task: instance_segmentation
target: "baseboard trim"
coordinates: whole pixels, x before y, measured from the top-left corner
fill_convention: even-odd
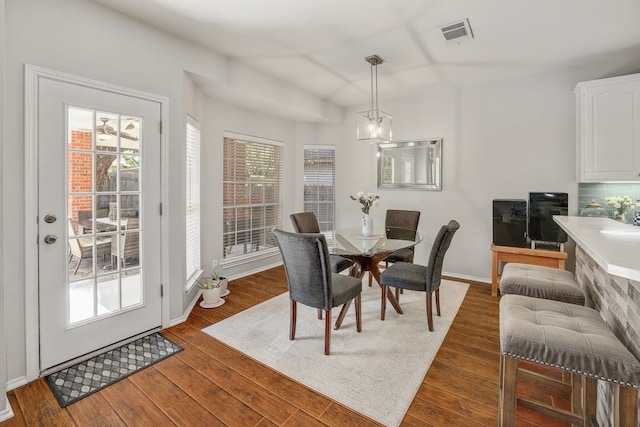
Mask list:
[[[3,421],[7,420],[13,417],[14,417],[14,412],[13,412],[9,401],[7,397],[5,395],[6,404],[5,402],[6,406],[3,411],[0,411],[0,422]]]
[[[22,376],[7,382],[7,391],[12,390],[27,384],[30,381],[28,381],[26,376]]]
[[[240,274],[234,275],[228,277],[229,281],[240,278],[244,277],[264,271],[273,268],[283,265],[282,260],[277,262],[269,265],[246,271]],[[169,322],[169,327],[173,327],[186,321],[191,313],[196,304],[201,292],[198,292],[191,302],[184,314],[180,317],[173,319]]]
[[[463,275],[452,273],[445,272],[442,276],[447,279],[458,281],[463,281],[468,283],[484,285],[491,285],[491,279],[473,276]]]

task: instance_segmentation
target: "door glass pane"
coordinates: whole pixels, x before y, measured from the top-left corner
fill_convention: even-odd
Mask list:
[[[136,153],[140,153],[140,132],[141,118],[128,116],[129,117],[122,117],[120,124],[121,128],[120,134],[121,136],[121,152],[134,154]]]
[[[69,324],[91,321],[102,316],[113,314],[143,302],[140,243],[142,230],[140,204],[142,187],[139,179],[141,162],[140,137],[141,118],[125,116],[115,112],[97,111],[67,106],[68,133],[67,154],[68,204],[67,208],[69,256],[68,260]]]
[[[93,180],[92,181],[93,171],[93,154],[89,152],[70,150],[68,154],[68,182],[69,192],[72,193],[92,192]]]
[[[97,284],[97,300],[98,304],[97,307],[98,315],[116,312],[120,309],[120,299],[119,274],[109,274],[98,277]]]
[[[71,324],[93,318],[95,314],[94,305],[94,289],[93,280],[83,280],[70,284],[69,289],[69,295],[70,303],[73,308],[70,314],[70,324]]]
[[[113,192],[117,191],[116,172],[117,166],[115,162],[118,156],[114,153],[96,153],[96,163],[95,167],[96,171],[96,188],[98,192]]]
[[[132,268],[134,269],[127,270],[122,273],[122,307],[125,308],[137,305],[142,303],[142,291],[141,274],[139,268]]]

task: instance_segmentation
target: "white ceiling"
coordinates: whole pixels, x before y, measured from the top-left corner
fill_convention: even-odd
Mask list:
[[[372,54],[379,54],[385,61],[378,69],[379,88],[381,109],[385,97],[407,95],[434,85],[452,85],[461,86],[520,76],[587,63],[602,55],[640,46],[640,1],[634,0],[262,0],[93,0],[137,19],[249,65],[339,106],[361,105],[370,102],[370,66],[363,58]],[[469,19],[475,39],[459,43],[445,41],[439,27],[465,18]]]

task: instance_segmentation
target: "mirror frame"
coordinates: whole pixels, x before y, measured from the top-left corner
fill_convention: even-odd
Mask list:
[[[443,155],[442,138],[427,138],[421,139],[378,144],[377,160],[378,164],[377,172],[378,176],[378,188],[383,189],[406,189],[417,190],[438,191],[442,191],[442,159]],[[398,149],[403,149],[413,147],[430,147],[434,145],[437,153],[434,157],[431,168],[435,182],[433,184],[425,183],[395,183],[383,182],[383,154],[391,150]],[[426,156],[420,160],[425,162],[425,168],[429,168]]]

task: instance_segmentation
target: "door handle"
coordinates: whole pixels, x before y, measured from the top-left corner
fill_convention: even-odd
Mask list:
[[[54,244],[57,240],[57,236],[51,234],[44,236],[44,242],[47,244]]]

